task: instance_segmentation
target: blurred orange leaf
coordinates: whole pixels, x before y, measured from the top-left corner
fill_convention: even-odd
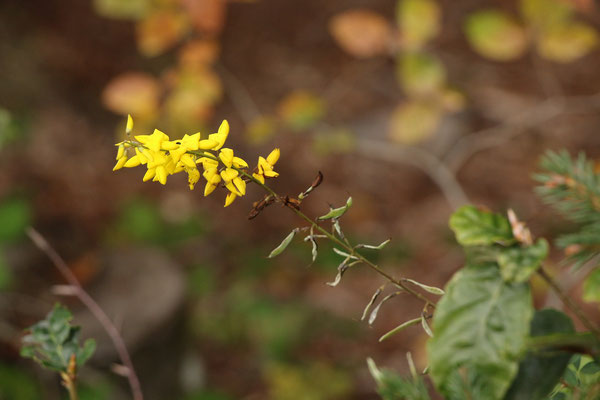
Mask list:
[[[561,63],[566,63],[571,62],[587,54],[597,46],[598,42],[598,35],[595,29],[585,24],[577,22],[570,22],[546,31],[542,32],[538,38],[537,45],[537,49],[540,55],[549,60]]]
[[[284,98],[280,103],[278,109],[279,114],[285,124],[294,130],[301,130],[309,128],[320,120],[325,113],[325,104],[321,99],[313,94],[306,91],[294,91]]]
[[[185,69],[172,74],[170,78],[172,89],[167,97],[165,105],[170,118],[173,121],[181,118],[182,124],[206,121],[205,120],[212,115],[214,104],[222,97],[222,87],[220,79],[213,71],[208,68],[198,68],[194,69]]]
[[[431,137],[437,129],[444,111],[435,103],[421,100],[417,100],[404,103],[398,106],[393,112],[390,120],[389,131],[390,138],[395,141],[404,144],[414,144],[425,140]]]
[[[343,50],[352,55],[359,58],[365,58],[388,53],[392,34],[392,30],[388,21],[380,15],[368,10],[360,9],[355,9],[346,11],[333,17],[330,21],[329,26],[329,31],[337,43]]]
[[[466,36],[474,50],[483,56],[496,61],[509,61],[520,57],[526,50],[528,43],[528,39],[524,30],[513,18],[503,12],[492,10],[485,10],[474,13],[468,17],[465,27]]]
[[[181,0],[181,3],[186,10],[190,18],[195,29],[201,32],[213,35],[220,33],[222,30],[224,25],[226,12],[226,4],[225,0]]]
[[[152,76],[144,73],[136,72],[129,72],[118,76],[111,81],[105,88],[102,94],[102,100],[105,107],[114,112],[123,115],[131,114],[144,118],[151,117],[157,111],[161,89],[159,82]]]
[[[154,12],[139,22],[136,27],[136,32],[138,47],[141,53],[146,56],[150,57],[159,55],[173,46],[186,34],[189,28],[189,21],[184,14],[170,10],[159,10]]]
[[[438,4],[433,0],[399,0],[397,4],[397,21],[400,31],[400,39],[404,47],[408,49],[416,49],[420,48],[428,41],[438,34],[440,27],[440,21],[441,13]]]
[[[212,40],[204,40],[198,39],[186,43],[179,52],[179,61],[183,68],[195,68],[214,63],[219,56],[220,49],[218,41]]]
[[[445,84],[446,76],[446,70],[439,60],[433,55],[423,52],[403,52],[400,56],[397,71],[397,77],[405,92],[410,96],[422,96],[431,94],[440,91]]]

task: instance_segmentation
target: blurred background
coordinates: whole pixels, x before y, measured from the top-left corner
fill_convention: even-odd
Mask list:
[[[410,349],[418,367],[425,367],[425,333],[416,326],[380,344],[377,338],[400,323],[419,316],[422,307],[410,297],[400,295],[384,305],[372,325],[360,320],[362,310],[384,279],[363,267],[350,269],[336,288],[330,287],[340,260],[328,244],[321,245],[317,261],[311,265],[310,244],[297,240],[281,256],[269,261],[265,257],[301,221],[286,209],[272,205],[251,221],[246,218],[254,202],[264,195],[255,187],[225,210],[223,190],[204,199],[201,186],[190,193],[184,178],[172,177],[166,186],[142,182],[143,169],[111,171],[128,112],[134,116],[136,135],[159,128],[174,138],[199,131],[213,134],[224,118],[232,125],[228,144],[249,163],[279,146],[282,154],[272,186],[279,192],[295,195],[307,188],[320,170],[325,181],[301,206],[308,215],[317,216],[353,197],[354,205],[341,222],[351,242],[375,244],[392,237],[390,246],[369,255],[391,274],[413,278],[430,285],[443,286],[464,259],[446,224],[453,209],[470,201],[499,211],[511,206],[536,234],[551,236],[570,227],[544,207],[531,191],[538,158],[546,149],[565,149],[595,157],[600,154],[600,54],[597,50],[600,10],[594,0],[361,0],[344,1],[294,0],[11,0],[0,2],[0,399],[64,399],[58,377],[18,357],[22,330],[44,316],[57,300],[69,306],[85,336],[98,340],[98,352],[81,374],[81,399],[130,399],[126,381],[109,371],[118,359],[104,331],[76,299],[53,295],[52,286],[64,283],[49,261],[24,235],[25,227],[34,226],[54,245],[86,289],[99,302],[122,331],[148,399],[222,400],[235,399],[315,400],[375,398],[374,383],[367,370],[366,357],[404,374],[408,371],[405,354]],[[555,303],[541,283],[533,282],[538,306]],[[574,292],[580,290],[577,278],[563,282]]]

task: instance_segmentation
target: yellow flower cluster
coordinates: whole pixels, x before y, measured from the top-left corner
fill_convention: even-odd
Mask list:
[[[169,136],[157,129],[150,135],[137,135],[132,138],[116,144],[118,148],[114,171],[124,167],[129,168],[144,165],[148,168],[142,181],[157,181],[164,185],[168,176],[184,171],[188,174],[188,180],[191,191],[201,176],[198,165],[202,167],[203,171],[202,175],[206,180],[204,195],[210,195],[220,184],[229,190],[225,203],[226,208],[238,197],[246,194],[246,182],[254,180],[264,185],[265,177],[271,178],[279,175],[272,169],[280,156],[280,149],[275,149],[265,158],[259,157],[257,166],[251,176],[244,170],[248,168],[247,162],[240,158],[235,156],[233,150],[223,147],[229,133],[229,126],[225,119],[220,126],[217,133],[210,134],[207,139],[201,139],[201,134],[185,135],[182,139],[171,141]],[[126,130],[127,136],[131,134],[133,127],[133,119],[128,115]]]

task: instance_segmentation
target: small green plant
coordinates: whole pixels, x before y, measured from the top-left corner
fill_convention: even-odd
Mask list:
[[[21,356],[32,359],[38,363],[44,368],[58,372],[71,400],[77,400],[76,380],[78,369],[82,367],[94,353],[96,346],[94,339],[88,339],[80,346],[79,341],[80,327],[71,325],[72,315],[70,311],[60,304],[56,304],[51,312],[43,319],[27,329],[27,334],[22,340]]]

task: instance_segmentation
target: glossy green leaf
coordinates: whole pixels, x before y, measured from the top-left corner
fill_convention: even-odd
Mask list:
[[[441,91],[445,84],[446,78],[446,71],[443,65],[439,59],[430,53],[416,52],[404,52],[400,54],[398,62],[397,74],[397,78],[406,94],[409,96],[424,96]]]
[[[498,61],[508,61],[513,60],[521,56],[527,48],[528,42],[527,36],[523,28],[509,15],[499,11],[493,10],[483,10],[475,13],[469,16],[466,22],[465,31],[467,38],[473,49],[483,56],[490,59]]]
[[[528,281],[530,277],[542,264],[548,254],[549,248],[548,242],[544,239],[538,239],[535,243],[529,246],[515,246],[508,248],[502,250],[498,256],[498,262],[503,279],[508,282],[524,282]]]
[[[440,27],[441,12],[437,2],[433,0],[399,0],[397,4],[397,22],[400,32],[400,39],[404,48],[411,49],[419,49],[439,33]]]
[[[519,371],[504,399],[505,400],[544,400],[559,381],[571,357],[571,353],[553,351],[546,354],[542,353],[530,354],[519,364]],[[535,312],[531,325],[530,336],[541,336],[556,333],[569,333],[574,332],[574,327],[570,318],[559,310],[546,309]]]
[[[437,305],[433,320],[433,331],[435,336],[428,342],[427,351],[430,368],[430,374],[436,386],[443,394],[447,394],[453,381],[453,374],[457,371],[463,371],[473,398],[495,400],[503,397],[518,370],[518,361],[524,351],[530,323],[533,313],[532,301],[529,287],[525,284],[506,283],[495,264],[469,265],[455,274],[445,289],[446,294]]]
[[[323,220],[340,218],[352,205],[352,197],[348,197],[346,204],[343,206],[338,208],[332,209],[326,214],[317,218],[320,220]]]
[[[280,245],[271,251],[267,258],[272,258],[282,253],[288,246],[292,241],[298,231],[297,227],[296,229],[292,230],[280,244]]]
[[[450,228],[454,231],[457,240],[460,244],[465,246],[488,245],[497,243],[508,244],[515,242],[510,224],[507,218],[502,215],[482,210],[474,206],[467,205],[460,208],[451,216],[449,224]]]
[[[587,302],[600,302],[600,268],[596,268],[589,274],[584,283],[583,290],[583,299]]]

